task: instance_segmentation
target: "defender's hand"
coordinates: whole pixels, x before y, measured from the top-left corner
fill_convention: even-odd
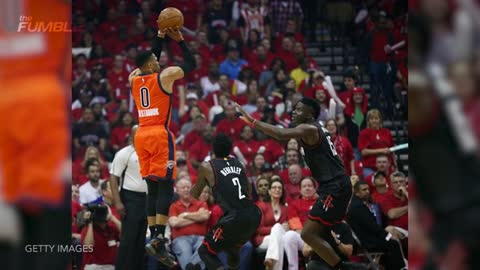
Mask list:
[[[239,117],[244,121],[248,123],[246,124],[251,124],[255,119],[248,113],[237,103],[234,104],[234,105],[238,112],[239,112],[243,115]]]
[[[157,35],[159,38],[164,38],[167,33],[166,31],[158,30]]]

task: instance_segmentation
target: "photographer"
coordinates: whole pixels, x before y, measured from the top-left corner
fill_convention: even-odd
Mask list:
[[[83,261],[85,266],[84,270],[111,270],[115,269],[114,265],[118,246],[119,237],[121,229],[121,222],[114,216],[106,205],[98,204],[89,204],[87,207],[87,211],[84,215],[87,225],[83,227],[81,235],[81,241],[84,246],[92,246],[91,252],[83,252]]]

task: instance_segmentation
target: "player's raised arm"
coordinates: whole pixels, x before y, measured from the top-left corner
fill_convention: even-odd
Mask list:
[[[203,190],[206,185],[211,185],[210,180],[209,182],[208,177],[213,175],[213,173],[211,169],[211,165],[207,162],[202,162],[200,166],[199,167],[197,179],[196,183],[192,189],[191,190],[191,195],[198,200]]]
[[[174,40],[178,42],[181,48],[184,60],[184,63],[180,65],[180,66],[184,72],[186,74],[195,69],[196,65],[195,59],[185,42],[183,36],[181,32],[178,28],[167,28],[166,31],[167,35]]]
[[[314,126],[301,124],[294,128],[280,128],[264,122],[256,120],[239,105],[235,103],[236,109],[243,115],[239,117],[253,127],[270,136],[278,140],[284,141],[292,138],[301,139],[307,143],[314,139],[318,139],[318,134],[317,130]]]

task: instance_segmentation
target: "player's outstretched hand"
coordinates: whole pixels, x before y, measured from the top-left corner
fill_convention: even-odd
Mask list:
[[[165,29],[166,32],[169,37],[178,42],[183,41],[181,40],[185,40],[184,39],[179,27],[169,27]]]
[[[247,112],[237,103],[234,103],[236,110],[242,114],[243,115],[239,117],[248,124],[251,124],[255,119]]]

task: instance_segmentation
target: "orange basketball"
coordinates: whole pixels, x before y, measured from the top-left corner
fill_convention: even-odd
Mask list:
[[[176,27],[180,28],[182,27],[184,23],[184,19],[183,15],[179,9],[173,7],[169,7],[162,10],[158,17],[157,22],[159,29],[162,30],[169,27]]]

